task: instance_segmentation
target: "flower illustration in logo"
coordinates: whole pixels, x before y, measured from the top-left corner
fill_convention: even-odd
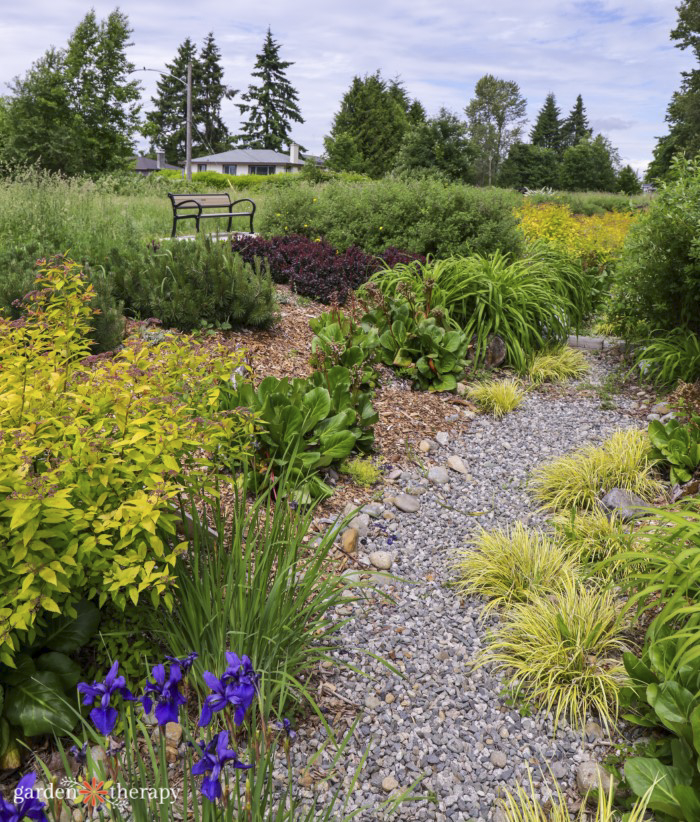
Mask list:
[[[108,790],[104,788],[104,781],[98,781],[94,776],[89,784],[86,779],[81,783],[82,785],[78,792],[84,804],[89,805],[94,808],[105,803],[106,799],[109,794]]]

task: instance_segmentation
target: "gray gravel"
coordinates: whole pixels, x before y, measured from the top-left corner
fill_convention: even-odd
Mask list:
[[[447,584],[454,577],[451,567],[454,554],[479,527],[505,527],[518,520],[535,523],[541,519],[525,487],[530,470],[540,463],[586,443],[600,443],[616,428],[639,424],[632,411],[639,412],[647,399],[616,398],[616,410],[602,410],[597,397],[584,397],[576,383],[569,388],[531,392],[520,408],[499,421],[481,415],[459,434],[442,437],[430,454],[421,454],[426,472],[432,466],[445,466],[449,455],[461,456],[469,476],[450,471],[446,484],[429,480],[417,465],[385,488],[387,494],[414,493],[421,502],[417,513],[404,513],[388,502],[384,504],[397,515],[393,520],[371,519],[360,552],[389,551],[394,561],[391,573],[403,578],[382,588],[394,597],[393,604],[373,595],[336,616],[347,620],[337,658],[361,668],[364,677],[342,668],[323,670],[323,680],[335,689],[333,705],[346,705],[344,716],[329,710],[328,719],[340,733],[346,729],[359,708],[363,715],[343,762],[342,777],[330,783],[343,794],[367,744],[372,747],[349,807],[368,806],[357,819],[375,820],[384,818],[378,810],[395,781],[401,790],[424,775],[418,794],[435,793],[436,804],[425,801],[403,804],[394,818],[401,820],[492,820],[495,801],[505,787],[513,787],[531,766],[538,781],[539,768],[549,765],[563,787],[574,787],[577,764],[609,752],[598,743],[582,745],[581,736],[562,725],[553,739],[551,716],[524,716],[506,703],[499,680],[485,670],[471,671],[471,662],[483,644],[489,623],[480,621],[481,601],[461,601]],[[296,745],[297,762],[303,762],[319,747],[326,734],[318,722],[301,729]],[[598,383],[606,374],[606,364],[593,356],[593,371],[586,379]],[[365,649],[390,661],[403,675],[398,677],[374,659],[355,649]],[[549,794],[546,785],[541,786],[543,799]]]

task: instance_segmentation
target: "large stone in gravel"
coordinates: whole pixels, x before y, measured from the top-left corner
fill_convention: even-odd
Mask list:
[[[601,789],[605,792],[609,792],[612,776],[600,765],[594,761],[584,761],[579,764],[576,773],[576,782],[579,792],[583,795],[587,794],[589,791]]]
[[[433,450],[433,443],[426,439],[424,439],[419,442],[418,449],[423,453],[430,453],[431,450]]]
[[[379,570],[389,571],[393,562],[391,553],[385,551],[376,551],[369,554],[369,560],[372,565]]]
[[[488,369],[500,366],[505,360],[507,353],[507,348],[504,341],[499,335],[494,334],[489,337],[484,357],[483,366]],[[476,334],[470,339],[473,347],[476,342]],[[470,346],[470,351],[473,350]]]
[[[359,532],[354,528],[348,528],[343,533],[341,539],[343,552],[351,555],[356,553],[359,539]]]
[[[624,521],[632,520],[647,513],[644,509],[649,505],[640,497],[632,492],[618,488],[614,488],[605,495],[601,501],[604,508],[608,511],[613,512]]]
[[[398,781],[392,776],[386,776],[382,781],[382,788],[387,794],[399,787]]]
[[[443,485],[449,482],[449,476],[445,468],[438,466],[434,466],[429,469],[428,474],[428,479],[432,482],[439,485]]]
[[[416,513],[420,507],[420,501],[414,496],[403,493],[397,496],[394,500],[395,506],[401,511],[408,513]]]
[[[440,446],[446,446],[449,440],[449,433],[440,431],[436,434],[435,439]]]
[[[376,503],[369,503],[364,505],[361,510],[363,514],[367,514],[368,516],[373,518],[377,518],[381,517],[384,509],[380,504]]]
[[[505,753],[501,751],[494,751],[491,755],[490,760],[492,765],[496,768],[505,768],[507,764],[507,757]]]
[[[452,470],[460,474],[464,475],[468,475],[468,472],[460,456],[455,455],[451,455],[447,460],[447,466]]]
[[[362,513],[352,519],[349,524],[349,528],[354,528],[358,533],[360,538],[365,538],[368,534],[370,517],[368,513]]]
[[[657,403],[650,409],[650,413],[657,414],[662,416],[668,413],[672,410],[670,404],[665,401]]]

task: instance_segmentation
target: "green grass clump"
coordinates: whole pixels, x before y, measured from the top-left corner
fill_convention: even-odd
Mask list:
[[[516,698],[522,698],[553,714],[555,726],[564,718],[574,727],[582,730],[589,715],[595,713],[607,730],[614,726],[617,719],[620,687],[624,680],[624,670],[619,660],[626,649],[623,639],[624,626],[618,618],[618,610],[613,593],[608,590],[584,587],[581,581],[573,577],[565,578],[561,586],[553,592],[533,593],[527,602],[513,604],[489,636],[489,645],[480,656],[479,665],[491,664],[506,677],[506,685],[514,691]]]
[[[483,411],[492,413],[496,417],[501,417],[505,414],[516,409],[523,401],[525,393],[520,382],[516,379],[508,379],[504,380],[489,380],[468,387],[468,395]]]
[[[620,488],[631,491],[648,501],[661,492],[663,486],[654,475],[654,462],[650,455],[651,445],[646,432],[636,429],[626,429],[617,431],[599,447],[588,445],[570,454],[550,461],[534,471],[531,478],[530,488],[535,498],[541,502],[543,508],[552,510],[573,508],[589,510],[594,507],[600,495],[614,488]]]
[[[600,507],[587,512],[572,511],[571,515],[562,513],[555,516],[551,522],[555,529],[558,541],[566,551],[577,556],[585,573],[601,574],[614,576],[622,563],[616,561],[616,557],[638,550],[640,542],[631,529],[625,526],[621,519],[613,514],[610,518]]]
[[[369,459],[365,459],[357,457],[350,460],[346,460],[341,464],[339,469],[341,473],[346,474],[357,484],[363,486],[368,487],[373,485],[379,481],[381,473],[378,467]]]
[[[527,601],[532,593],[549,593],[560,586],[563,579],[572,577],[576,572],[576,563],[569,552],[561,545],[540,532],[529,530],[519,521],[510,530],[482,531],[469,549],[460,552],[455,566],[461,576],[457,586],[460,593],[485,597],[490,600],[486,606],[486,611],[515,602]]]
[[[545,382],[563,382],[569,379],[582,377],[588,370],[588,363],[585,356],[581,351],[566,346],[562,346],[552,350],[538,352],[531,361],[528,370],[528,375],[534,384],[539,384]]]

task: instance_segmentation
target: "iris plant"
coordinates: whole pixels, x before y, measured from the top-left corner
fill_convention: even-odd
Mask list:
[[[94,681],[92,685],[85,683],[79,683],[78,691],[84,695],[83,705],[91,705],[97,700],[99,704],[90,713],[90,717],[100,733],[107,737],[115,727],[118,717],[118,712],[110,703],[112,696],[116,693],[120,694],[124,700],[134,701],[135,697],[125,686],[125,678],[118,675],[119,662],[115,661],[103,682],[99,683]]]
[[[221,731],[216,737],[207,744],[202,741],[197,742],[202,754],[201,759],[192,768],[192,775],[206,775],[202,782],[201,791],[206,798],[214,803],[222,794],[220,781],[221,772],[227,763],[232,762],[235,769],[246,770],[252,768],[252,765],[242,763],[234,750],[228,748],[229,731]]]

